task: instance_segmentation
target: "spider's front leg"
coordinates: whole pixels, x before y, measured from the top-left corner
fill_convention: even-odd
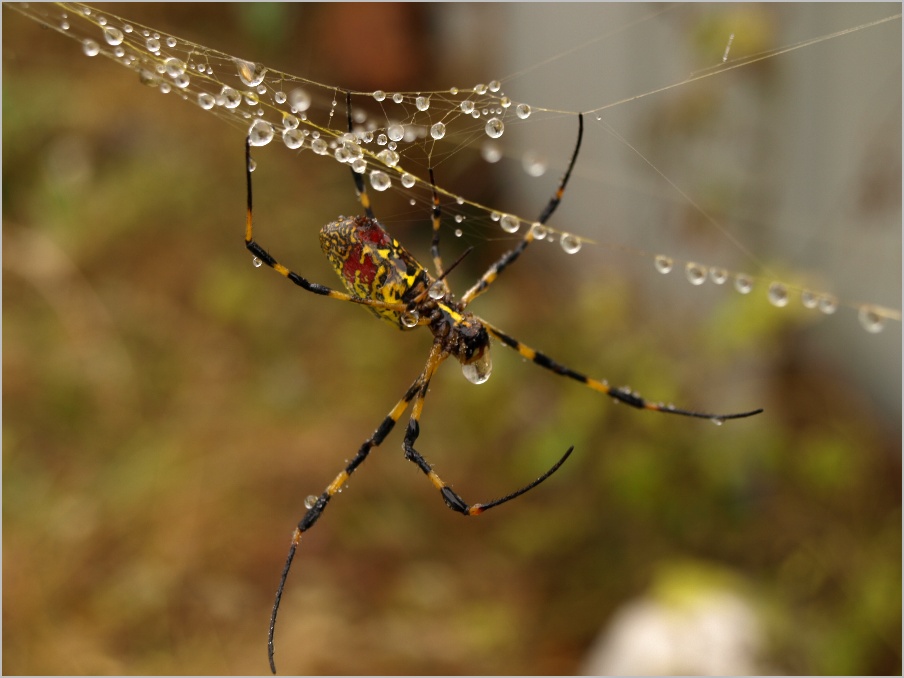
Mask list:
[[[419,420],[430,381],[437,368],[447,357],[441,342],[437,341],[433,347],[422,377],[422,381],[415,397],[410,418],[403,442],[403,447],[406,459],[414,463],[440,492],[445,503],[449,508],[466,516],[475,516],[518,497],[537,486],[558,470],[573,451],[573,447],[569,448],[561,458],[544,474],[527,485],[505,496],[486,503],[469,504],[457,493],[448,486],[432,468],[425,458],[414,447],[420,431]]]

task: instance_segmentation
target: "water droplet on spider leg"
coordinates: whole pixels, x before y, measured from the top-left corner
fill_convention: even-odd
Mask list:
[[[254,256],[252,260],[253,267],[260,268],[263,262],[259,257]]]
[[[239,77],[243,83],[250,87],[256,87],[262,82],[268,69],[262,64],[252,62],[236,58],[232,61],[234,61],[237,71]]]
[[[474,384],[480,384],[484,383],[490,378],[492,370],[492,364],[489,350],[484,350],[483,354],[476,360],[467,364],[462,364],[462,373],[468,381]]]
[[[445,287],[443,281],[437,280],[432,284],[428,290],[428,294],[431,298],[435,300],[439,300],[443,298],[445,294]]]
[[[314,495],[310,495],[305,498],[304,503],[305,508],[309,510],[313,508],[316,505],[318,497]]]
[[[778,308],[784,307],[788,304],[789,298],[788,290],[784,284],[779,282],[774,282],[770,284],[767,295],[769,302],[774,306]]]
[[[673,261],[670,257],[663,255],[656,255],[654,259],[654,266],[659,273],[666,274],[672,271],[673,265]]]
[[[868,306],[861,306],[858,312],[858,318],[861,325],[867,332],[874,333],[879,333],[885,328],[886,318],[878,312],[875,308]]]
[[[488,136],[492,138],[497,138],[501,137],[504,131],[504,123],[498,118],[494,117],[487,121],[485,127],[485,131]]]
[[[687,262],[685,269],[687,278],[690,283],[696,286],[703,284],[706,280],[707,275],[705,267],[693,262]]]
[[[413,328],[417,326],[419,319],[419,313],[415,310],[409,310],[402,313],[400,317],[400,321],[403,327],[408,328]]]
[[[85,39],[82,43],[84,52],[88,57],[96,56],[100,51],[98,43],[93,40]]]

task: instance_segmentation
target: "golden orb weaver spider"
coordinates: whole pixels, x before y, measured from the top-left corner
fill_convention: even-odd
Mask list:
[[[323,227],[320,233],[321,247],[349,292],[341,292],[310,281],[281,264],[253,239],[251,137],[245,143],[247,194],[245,243],[257,266],[264,263],[300,287],[312,293],[365,306],[378,317],[404,330],[426,325],[435,338],[424,368],[377,428],[337,476],[313,502],[306,502],[307,511],[294,530],[285,564],[281,574],[271,614],[268,638],[268,657],[271,670],[275,675],[274,646],[275,623],[284,587],[302,534],[314,526],[332,497],[340,490],[374,447],[379,446],[411,404],[412,410],[403,441],[404,457],[415,464],[440,492],[447,507],[466,516],[475,516],[518,497],[542,483],[562,465],[573,451],[573,446],[544,474],[516,491],[487,503],[469,504],[434,472],[431,466],[413,446],[419,435],[419,422],[430,381],[440,364],[452,356],[461,363],[464,375],[474,383],[482,383],[490,377],[490,336],[518,352],[521,356],[546,369],[579,382],[592,389],[633,407],[720,422],[759,414],[762,409],[730,414],[708,414],[650,402],[628,389],[611,387],[605,382],[581,374],[526,345],[465,309],[496,280],[501,272],[514,262],[535,238],[530,227],[519,244],[501,256],[458,301],[452,294],[445,278],[461,259],[444,270],[439,250],[441,211],[431,168],[429,172],[433,193],[431,253],[436,271],[435,278],[376,221],[361,175],[352,170],[352,175],[365,215],[339,219]],[[537,220],[544,225],[560,203],[575,164],[583,137],[583,115],[578,113],[578,136],[569,163],[557,189]],[[352,132],[351,94],[346,92],[348,127]]]

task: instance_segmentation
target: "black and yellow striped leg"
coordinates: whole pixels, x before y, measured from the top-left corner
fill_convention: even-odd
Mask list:
[[[439,247],[440,239],[441,213],[439,198],[436,188],[433,167],[428,169],[432,192],[432,227],[433,233],[431,245],[431,253],[434,263],[437,279],[442,281],[446,295],[450,292],[448,284],[445,279],[446,271],[444,271]]]
[[[475,285],[464,294],[461,301],[466,306],[489,287],[496,279],[503,270],[514,262],[534,239],[533,229],[528,226],[523,239],[517,246],[502,255],[498,261],[493,264]],[[578,113],[579,130],[575,147],[568,165],[556,191],[542,212],[538,220],[539,224],[545,224],[560,203],[568,183],[582,144],[583,130],[583,113]]]
[[[719,423],[725,420],[743,418],[762,413],[762,408],[746,412],[726,414],[713,414],[687,410],[664,404],[649,401],[627,388],[617,388],[609,386],[607,382],[588,377],[554,360],[548,356],[524,344],[480,319],[489,334],[516,351],[523,357],[542,367],[555,373],[575,380],[594,390],[609,396],[616,400],[636,408],[706,419]]]
[[[428,478],[440,492],[444,502],[449,508],[466,516],[475,516],[518,497],[537,486],[558,470],[573,451],[573,447],[569,448],[561,458],[544,474],[529,484],[505,496],[486,503],[469,504],[443,481],[426,460],[413,446],[419,435],[419,421],[424,401],[433,373],[446,356],[442,352],[441,344],[437,343],[433,347],[412,407],[412,412],[403,442],[406,459],[414,463]]]
[[[355,456],[327,487],[308,510],[298,524],[292,536],[289,552],[281,574],[271,614],[268,639],[268,654],[271,671],[276,674],[274,655],[274,636],[276,619],[284,588],[295,554],[303,533],[310,529],[320,517],[332,497],[342,489],[356,469],[365,460],[372,449],[380,445],[393,428],[414,398],[424,390],[422,385],[424,378],[423,372],[414,382],[370,437],[363,444]]]
[[[299,274],[282,265],[259,244],[253,238],[252,180],[251,171],[251,148],[250,141],[246,138],[245,148],[246,152],[247,204],[245,239],[246,248],[259,260],[290,280],[295,284],[309,292],[343,301],[379,308],[383,308],[403,312],[408,308],[407,304],[382,302],[377,300],[357,297],[351,295],[308,280]]]

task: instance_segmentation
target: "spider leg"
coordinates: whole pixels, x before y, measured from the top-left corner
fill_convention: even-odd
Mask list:
[[[251,148],[250,141],[246,138],[245,148],[246,152],[247,206],[245,237],[246,248],[263,263],[267,265],[297,285],[312,293],[340,300],[378,308],[384,308],[404,312],[407,308],[407,304],[384,302],[372,299],[356,297],[347,293],[341,292],[320,284],[308,281],[306,278],[282,265],[259,244],[253,238],[252,182],[251,167]]]
[[[558,470],[573,451],[573,445],[565,453],[551,468],[538,478],[521,488],[505,496],[486,503],[469,504],[445,483],[421,454],[413,447],[419,435],[419,420],[423,407],[424,400],[433,374],[446,357],[442,350],[441,344],[436,343],[432,349],[413,403],[411,414],[403,443],[406,459],[414,463],[428,478],[439,491],[445,503],[449,508],[466,516],[475,516],[518,497],[537,486]]]
[[[542,367],[555,373],[575,380],[594,390],[609,396],[616,400],[636,408],[706,419],[719,423],[725,420],[743,418],[762,413],[762,408],[741,413],[719,414],[705,413],[682,409],[673,406],[649,401],[627,388],[617,388],[609,386],[607,382],[591,378],[557,362],[548,356],[524,344],[481,319],[480,321],[484,326],[489,334],[516,351],[523,357]]]
[[[477,283],[462,296],[461,303],[466,306],[489,287],[503,270],[514,262],[534,239],[533,229],[528,227],[522,240],[517,246],[502,255],[498,261],[491,265]],[[578,117],[579,126],[576,144],[567,168],[556,191],[546,206],[538,219],[538,223],[545,224],[560,203],[574,167],[581,147],[583,132],[583,114],[579,112]]]
[[[434,263],[437,279],[441,280],[446,294],[450,292],[448,284],[445,279],[445,276],[448,271],[444,271],[439,248],[440,238],[441,212],[439,198],[436,188],[433,169],[431,166],[428,171],[432,190],[432,225],[433,235],[431,245],[431,253]]]
[[[350,168],[352,176],[356,189],[357,196],[364,210],[367,217],[374,219],[375,217],[371,207],[369,196],[366,190],[362,175],[354,170],[354,168]],[[348,132],[351,133],[353,129],[351,110],[351,92],[346,90],[346,103]]]
[[[303,533],[310,529],[320,517],[332,497],[342,489],[359,465],[365,460],[372,449],[380,445],[393,428],[415,396],[421,392],[424,375],[422,373],[413,383],[374,432],[363,444],[355,456],[325,489],[301,519],[293,533],[287,558],[281,574],[271,614],[268,639],[268,655],[271,671],[276,674],[274,655],[274,636],[276,620],[284,588],[295,554]]]

